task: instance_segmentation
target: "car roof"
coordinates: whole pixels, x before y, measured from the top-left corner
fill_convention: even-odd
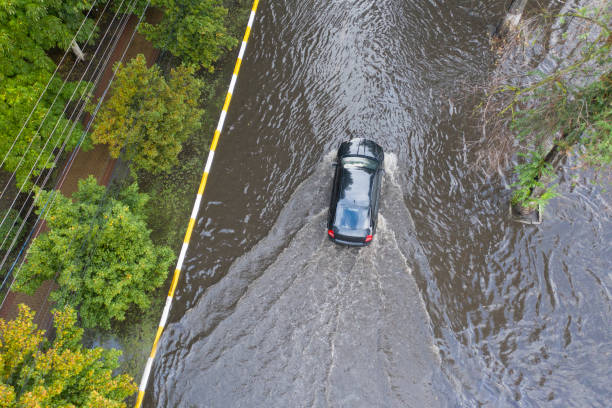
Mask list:
[[[338,200],[338,204],[343,203],[350,203],[362,206],[371,206],[371,192],[376,172],[365,168],[352,168],[343,168],[340,183],[339,195]]]

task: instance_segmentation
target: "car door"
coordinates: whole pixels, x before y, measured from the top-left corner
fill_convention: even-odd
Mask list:
[[[380,198],[380,193],[382,182],[382,177],[383,171],[381,165],[377,170],[373,185],[372,200],[372,221],[373,229],[372,234],[374,234],[376,230]]]
[[[333,179],[332,184],[332,190],[330,200],[330,204],[328,216],[328,229],[332,229],[337,205],[339,185],[341,172],[341,163],[338,161],[333,164],[335,170]]]

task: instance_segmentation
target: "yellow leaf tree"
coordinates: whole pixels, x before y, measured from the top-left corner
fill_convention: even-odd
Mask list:
[[[124,400],[136,391],[136,386],[130,376],[125,374],[112,375],[119,365],[118,358],[121,352],[113,349],[107,350],[100,348],[87,349],[81,345],[83,330],[76,325],[76,312],[70,306],[54,313],[54,325],[56,332],[54,340],[50,342],[44,336],[44,331],[38,329],[33,322],[34,314],[26,305],[19,305],[19,313],[16,319],[9,321],[0,320],[0,406],[9,408],[18,407],[52,407],[56,408],[81,407],[93,407],[117,408],[126,407]]]
[[[182,66],[172,70],[167,82],[156,65],[147,69],[145,57],[139,54],[125,66],[120,65],[111,89],[111,96],[103,105],[97,119],[97,124],[91,136],[93,142],[99,144],[108,144],[112,156],[117,158],[123,150],[125,159],[131,161],[134,168],[156,173],[169,171],[178,161],[177,157],[185,140],[201,127],[202,110],[197,107],[203,82],[193,76],[194,69]]]

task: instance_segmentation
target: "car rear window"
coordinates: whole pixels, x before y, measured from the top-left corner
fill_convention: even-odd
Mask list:
[[[366,168],[372,170],[376,170],[378,165],[376,161],[368,158],[355,156],[348,156],[350,157],[345,157],[341,159],[342,164],[344,168]]]
[[[369,222],[369,208],[367,207],[355,205],[348,205],[341,203],[339,203],[337,208],[335,220],[335,226],[342,229],[362,230],[370,227]]]

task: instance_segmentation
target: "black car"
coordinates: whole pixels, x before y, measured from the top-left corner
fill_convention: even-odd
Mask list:
[[[356,138],[341,144],[338,151],[332,190],[328,223],[328,234],[331,240],[337,243],[355,246],[361,246],[368,245],[372,240],[376,230],[380,188],[382,179],[384,155],[382,148],[371,140]]]

